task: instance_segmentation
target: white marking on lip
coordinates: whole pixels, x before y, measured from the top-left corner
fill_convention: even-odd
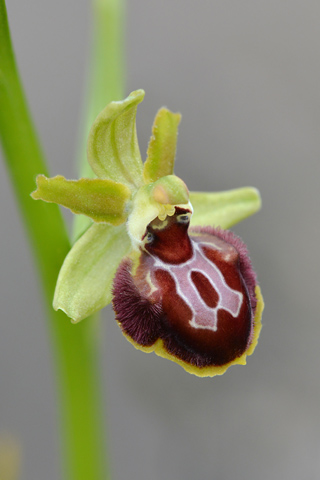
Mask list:
[[[228,312],[235,318],[238,316],[243,302],[243,294],[227,285],[223,274],[219,268],[210,260],[205,256],[201,248],[203,246],[212,246],[206,242],[197,243],[191,240],[193,248],[193,255],[189,260],[181,264],[177,265],[165,263],[157,257],[151,255],[154,260],[154,268],[167,271],[171,276],[175,283],[177,293],[189,307],[192,313],[192,318],[189,323],[193,327],[199,329],[208,329],[216,332],[218,328],[218,311],[222,309]],[[206,277],[219,296],[219,300],[216,307],[210,307],[205,303],[191,278],[192,271],[199,272]]]
[[[217,245],[214,241],[212,243],[208,242],[201,242],[201,246],[207,246],[213,248],[217,250],[222,250],[222,247]]]

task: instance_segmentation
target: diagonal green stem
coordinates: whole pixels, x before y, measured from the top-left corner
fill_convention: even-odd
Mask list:
[[[49,326],[53,340],[57,377],[57,387],[60,394],[61,420],[63,436],[62,450],[65,464],[65,479],[70,480],[108,480],[105,465],[101,410],[97,368],[97,325],[95,319],[88,319],[77,325],[72,325],[62,312],[55,313],[51,306],[56,279],[61,265],[70,246],[65,227],[59,210],[56,205],[33,201],[30,197],[30,193],[35,187],[34,178],[38,173],[48,174],[44,159],[27,106],[15,62],[7,19],[5,0],[0,1],[0,133],[8,169],[39,270],[47,304]],[[100,105],[96,98],[104,97],[103,104],[113,97],[121,97],[120,89],[122,84],[121,68],[109,61],[115,55],[120,56],[122,49],[111,45],[121,45],[120,38],[122,15],[122,1],[110,0],[94,0],[97,26],[95,49],[94,71],[90,104],[95,105],[90,110],[88,126]],[[102,48],[106,39],[111,47],[106,56],[102,56]],[[109,96],[101,94],[104,84]],[[107,39],[102,32],[106,27],[108,31]],[[99,11],[105,11],[104,17],[99,17]],[[105,84],[106,78],[102,76],[107,74],[109,79]]]

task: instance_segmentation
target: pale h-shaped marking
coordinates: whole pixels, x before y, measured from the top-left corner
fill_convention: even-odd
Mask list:
[[[191,259],[184,263],[179,265],[175,265],[162,262],[159,258],[153,257],[155,262],[154,267],[165,270],[171,275],[175,282],[177,293],[185,302],[189,307],[192,313],[192,318],[189,323],[193,328],[209,329],[217,332],[218,314],[218,310],[223,309],[229,312],[235,319],[239,314],[243,300],[243,294],[231,288],[227,285],[224,277],[220,269],[204,255],[201,248],[201,244],[192,241],[193,251],[193,255]],[[191,272],[199,272],[205,276],[219,296],[219,299],[216,307],[210,307],[205,303],[191,278]],[[206,242],[204,246],[209,246]],[[215,246],[210,245],[212,249]]]

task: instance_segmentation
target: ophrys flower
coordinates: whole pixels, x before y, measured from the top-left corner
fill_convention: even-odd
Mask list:
[[[88,144],[88,160],[97,178],[92,179],[68,180],[60,176],[49,179],[41,175],[37,179],[38,188],[33,194],[33,198],[59,203],[76,213],[85,214],[94,222],[74,245],[61,268],[54,299],[54,308],[63,310],[76,323],[111,302],[114,276],[113,301],[117,320],[127,338],[138,348],[172,359],[190,372],[200,376],[211,376],[222,373],[233,363],[243,364],[256,345],[261,325],[260,321],[263,303],[245,246],[242,241],[222,228],[227,228],[258,210],[260,206],[260,198],[256,189],[250,187],[219,193],[189,193],[185,183],[174,174],[177,132],[180,116],[162,107],[156,116],[148,149],[146,162],[142,164],[136,135],[135,122],[137,104],[144,98],[144,91],[138,90],[121,102],[112,102],[97,118],[90,132]]]

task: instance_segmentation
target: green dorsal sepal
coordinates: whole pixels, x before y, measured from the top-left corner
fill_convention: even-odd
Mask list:
[[[88,142],[88,160],[93,171],[98,177],[108,179],[125,184],[133,188],[137,188],[143,184],[142,171],[143,167],[136,132],[136,116],[137,106],[143,99],[145,94],[143,90],[139,90],[132,92],[124,101],[111,102],[97,117],[90,131]]]

